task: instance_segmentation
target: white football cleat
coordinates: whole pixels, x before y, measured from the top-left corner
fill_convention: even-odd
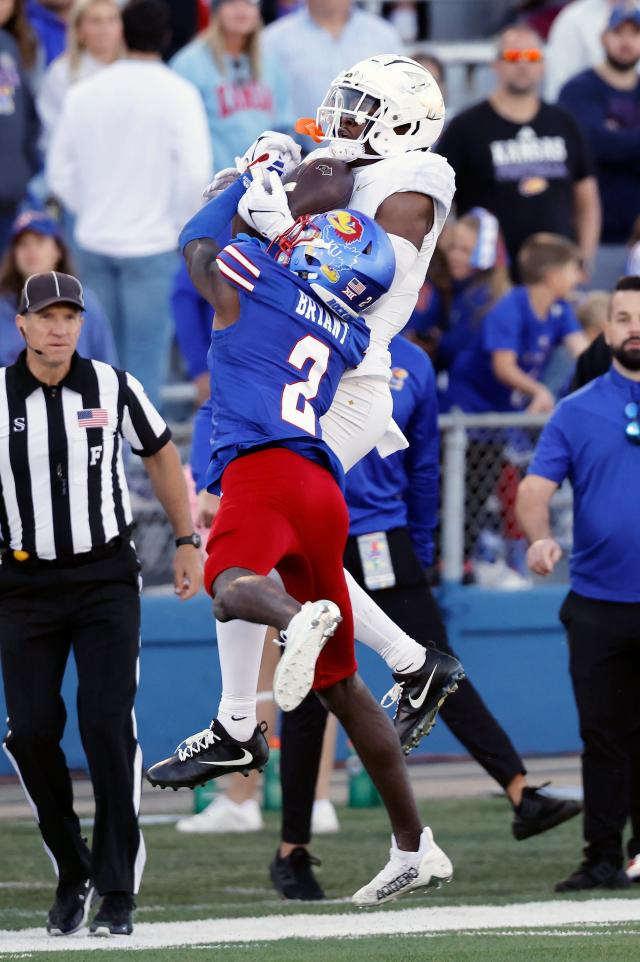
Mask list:
[[[342,619],[338,606],[327,600],[305,603],[297,614],[293,617],[286,630],[281,633],[284,645],[284,651],[274,675],[273,694],[276,704],[284,711],[290,711],[296,708],[304,699],[312,687],[316,662],[325,644],[333,635]]]
[[[411,853],[414,858],[407,858],[408,853],[399,851],[393,836],[389,862],[372,880],[353,895],[352,902],[359,906],[376,906],[396,899],[400,896],[421,887],[438,888],[445,882],[451,881],[453,870],[452,863],[445,853],[435,844],[430,828],[424,827],[419,852]]]
[[[334,806],[330,799],[316,799],[313,804],[311,826],[311,835],[334,834],[340,831],[340,826],[336,811]]]
[[[182,818],[176,823],[176,828],[179,832],[193,834],[211,834],[244,833],[260,831],[263,827],[262,815],[257,801],[253,799],[248,799],[241,803],[236,803],[223,794],[218,794],[206,808],[193,816]]]

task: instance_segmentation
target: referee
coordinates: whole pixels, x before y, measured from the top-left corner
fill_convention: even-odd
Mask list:
[[[122,457],[122,437],[144,459],[153,487],[171,522],[178,544],[174,564],[175,592],[182,601],[196,595],[201,582],[199,540],[194,534],[179,456],[167,427],[135,378],[102,362],[83,359],[76,352],[84,305],[81,284],[73,276],[52,272],[27,278],[16,323],[27,345],[15,364],[0,370],[0,651],[8,718],[4,749],[18,774],[35,813],[45,846],[58,876],[56,896],[47,921],[48,933],[68,935],[84,925],[96,890],[103,899],[89,931],[101,934],[131,934],[133,902],[146,858],[138,822],[142,761],[133,709],[137,683],[140,623],[139,564],[130,536],[132,516]],[[60,689],[71,647],[78,667],[78,721],[95,794],[95,817],[92,850],[88,848],[75,813],[70,776],[60,744],[67,717]]]

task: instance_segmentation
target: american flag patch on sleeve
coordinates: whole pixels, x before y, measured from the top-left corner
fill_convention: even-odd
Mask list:
[[[98,427],[104,427],[108,425],[108,414],[107,409],[98,408],[84,409],[77,412],[78,426],[86,429]]]

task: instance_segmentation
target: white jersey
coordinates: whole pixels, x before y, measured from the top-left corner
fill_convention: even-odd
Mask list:
[[[363,317],[371,331],[371,343],[364,360],[357,369],[347,372],[343,377],[378,376],[390,378],[390,358],[388,346],[392,338],[404,329],[414,309],[420,289],[424,281],[437,240],[450,210],[455,188],[455,176],[452,168],[442,156],[427,151],[414,151],[353,168],[355,179],[354,187],[349,206],[373,218],[386,198],[398,192],[417,192],[432,197],[434,204],[434,220],[432,228],[425,237],[417,258],[412,267],[404,276],[397,271],[391,288]],[[314,160],[329,153],[327,148],[320,148],[312,152],[307,159]]]

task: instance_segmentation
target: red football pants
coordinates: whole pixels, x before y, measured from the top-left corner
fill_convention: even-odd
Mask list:
[[[316,664],[314,689],[327,688],[356,672],[353,619],[343,568],[343,555],[349,524],[347,507],[339,487],[329,472],[319,465],[285,448],[270,448],[233,460],[222,475],[222,499],[208,539],[204,579],[205,588],[212,595],[212,584],[223,571],[237,566],[265,576],[275,567],[282,578],[287,592],[301,603],[326,598],[338,605],[343,619],[334,636],[326,644]]]

